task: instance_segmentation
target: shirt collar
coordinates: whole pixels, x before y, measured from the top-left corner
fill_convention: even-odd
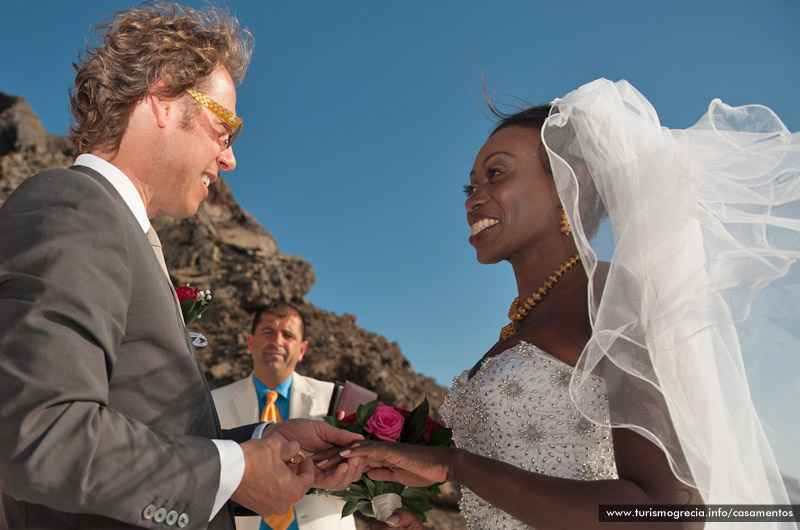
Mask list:
[[[116,190],[121,196],[139,223],[145,233],[151,226],[149,221],[144,203],[140,195],[130,179],[121,171],[116,167],[107,161],[95,155],[84,153],[77,157],[74,164],[90,168],[102,175]]]
[[[288,400],[291,389],[293,378],[293,373],[290,377],[281,383],[274,389],[279,395],[281,397]],[[252,377],[255,385],[259,403],[271,389],[265,385],[253,374]]]

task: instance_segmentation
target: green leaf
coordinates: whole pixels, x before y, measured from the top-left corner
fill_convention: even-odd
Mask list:
[[[424,398],[422,403],[408,414],[404,422],[403,428],[401,433],[400,442],[413,444],[417,441],[424,431],[428,417],[429,409],[427,398]]]
[[[427,522],[427,518],[425,517],[424,513],[433,509],[429,501],[429,487],[408,487],[401,493],[403,508],[404,508],[417,514],[420,516],[423,522]]]
[[[429,502],[427,497],[423,498],[416,498],[418,497],[409,498],[403,497],[403,507],[408,510],[421,515],[425,512],[430,511],[432,507]]]
[[[363,425],[357,422],[352,424],[344,422],[334,417],[330,416],[324,416],[323,419],[325,422],[337,428],[347,430],[352,432],[361,433],[363,429]]]
[[[370,486],[363,481],[370,480],[364,475],[361,480],[350,485],[347,491],[349,491],[358,495],[361,497],[370,497]],[[372,486],[374,488],[374,482]]]
[[[339,497],[345,497],[349,492],[349,490],[328,490],[326,494]]]
[[[185,325],[187,325],[193,321],[196,318],[197,314],[194,309],[195,302],[192,298],[188,298],[181,303],[180,306],[184,319]]]
[[[192,298],[188,298],[182,302],[180,304],[182,311],[185,311],[192,310],[194,306],[195,302]]]
[[[440,494],[441,492],[440,488],[438,487],[443,484],[444,484],[444,482],[440,482],[426,487],[429,493],[436,494]]]
[[[359,423],[353,423],[355,424],[351,424],[346,428],[348,431],[360,434],[363,434],[363,425]]]
[[[431,435],[430,440],[430,445],[435,446],[449,446],[452,439],[452,429],[444,427],[434,431]]]
[[[342,518],[346,517],[354,513],[358,508],[359,501],[347,501],[344,505],[342,509]]]
[[[375,517],[374,511],[373,511],[371,502],[367,501],[360,501],[357,508],[364,516],[371,518]]]
[[[362,424],[366,424],[367,420],[373,415],[377,407],[377,400],[373,400],[365,404],[359,405],[356,414],[358,422]]]
[[[396,482],[386,481],[376,482],[375,496],[387,493],[395,493],[399,495],[404,491],[405,487],[404,485]]]
[[[428,499],[429,495],[427,488],[423,487],[407,487],[400,495],[405,499]]]
[[[329,491],[328,493],[329,495],[341,498],[345,501],[355,500],[356,501],[361,500],[365,496],[356,492],[350,491],[349,489],[347,490]]]
[[[366,491],[364,496],[370,499],[374,498],[376,490],[376,483],[369,478],[365,473],[359,482],[363,483],[364,487],[365,487]]]

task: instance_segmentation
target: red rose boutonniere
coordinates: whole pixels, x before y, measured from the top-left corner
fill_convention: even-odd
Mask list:
[[[186,327],[194,320],[201,317],[201,315],[209,306],[213,298],[210,290],[201,291],[188,285],[175,288],[176,293]],[[188,332],[195,347],[204,347],[208,345],[206,337],[200,333],[192,332]]]
[[[185,324],[188,326],[193,320],[200,317],[203,312],[208,308],[213,298],[210,290],[201,291],[196,288],[192,288],[188,285],[175,288],[176,294],[178,298]]]

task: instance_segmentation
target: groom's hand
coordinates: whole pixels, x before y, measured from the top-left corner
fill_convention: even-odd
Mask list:
[[[277,436],[286,441],[294,440],[299,442],[302,451],[310,457],[313,453],[334,455],[321,461],[316,457],[315,476],[312,487],[331,490],[339,490],[344,489],[351,483],[359,480],[365,468],[365,458],[353,458],[346,461],[338,455],[339,448],[355,441],[363,440],[363,436],[346,430],[336,428],[324,422],[305,419],[291,419],[278,423],[272,424],[266,427],[262,436]],[[309,462],[313,459],[309,458],[305,462]]]
[[[307,490],[311,487],[315,477],[315,467],[310,458],[292,470],[286,463],[296,456],[300,446],[296,441],[288,442],[277,436],[269,436],[261,439],[249,440],[241,445],[245,460],[245,470],[241,481],[231,499],[264,517],[287,512],[292,505],[301,499]]]
[[[323,421],[319,421],[307,419],[292,419],[277,423],[270,424],[264,430],[261,438],[277,434],[287,441],[292,440],[299,442],[302,450],[308,452],[315,452],[335,446],[342,447],[359,440],[363,440],[363,436],[343,429],[336,428]]]

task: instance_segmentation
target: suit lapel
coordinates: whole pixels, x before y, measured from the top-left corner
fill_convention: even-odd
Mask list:
[[[312,387],[308,384],[304,377],[296,373],[293,375],[292,389],[290,399],[290,418],[307,417],[313,406],[315,394]]]
[[[235,395],[230,405],[230,412],[234,417],[236,425],[244,425],[259,422],[259,404],[252,374],[243,380],[241,386],[237,390]],[[252,396],[256,396],[255,400]]]

